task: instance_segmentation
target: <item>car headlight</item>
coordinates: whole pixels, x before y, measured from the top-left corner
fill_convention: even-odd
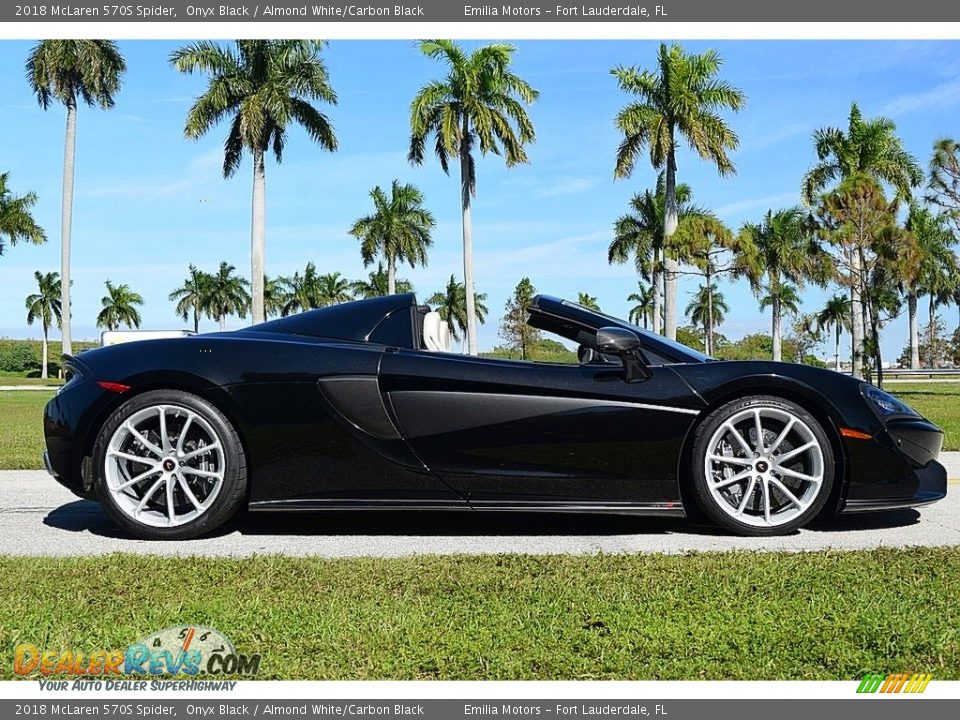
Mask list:
[[[909,406],[894,396],[879,389],[873,386],[864,384],[861,388],[862,394],[878,415],[882,418],[894,415],[906,415],[919,417],[919,414]]]

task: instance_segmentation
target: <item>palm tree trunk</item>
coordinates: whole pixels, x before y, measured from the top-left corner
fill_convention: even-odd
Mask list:
[[[851,277],[851,336],[852,344],[851,361],[853,377],[862,378],[862,361],[864,328],[860,286],[860,257],[856,248],[850,248]]]
[[[217,319],[218,319],[219,328],[220,332],[224,332],[225,330],[225,315],[219,315]]]
[[[387,273],[388,291],[389,295],[396,295],[396,259],[392,255],[387,257],[388,265]]]
[[[781,307],[779,297],[774,297],[772,304],[772,360],[779,363],[782,359],[781,314]]]
[[[840,344],[842,327],[840,319],[837,320],[835,335],[835,362],[834,367],[835,371],[839,373],[841,370],[840,355]]]
[[[664,304],[664,334],[668,339],[675,340],[677,328],[677,305],[678,263],[672,256],[669,241],[677,229],[678,223],[678,211],[676,199],[676,164],[674,152],[672,147],[668,153],[666,173],[664,239],[664,265],[665,269],[664,280],[665,291]]]
[[[257,324],[265,321],[264,306],[264,283],[265,227],[265,169],[264,154],[262,150],[256,149],[253,155],[252,221],[251,232],[251,269],[252,323]]]
[[[876,385],[882,389],[883,383],[882,354],[880,346],[879,333],[879,308],[876,301],[869,302],[869,317],[871,336],[871,342],[874,359],[874,366],[877,380]]]
[[[708,268],[706,275],[708,306],[706,336],[706,355],[713,355],[713,323],[714,325],[713,308],[712,275]]]
[[[464,282],[466,302],[467,336],[467,352],[471,355],[478,355],[477,328],[477,322],[475,304],[473,268],[473,250],[471,204],[471,186],[469,174],[469,152],[467,146],[461,142],[460,156],[463,255],[464,275]],[[468,128],[463,127],[463,137],[466,137]]]
[[[193,315],[194,333],[197,334],[199,333],[199,310],[196,304],[194,304],[193,311]]]
[[[657,334],[661,334],[662,330],[662,275],[660,269],[661,257],[659,248],[654,251],[653,268],[651,273],[652,289],[652,331]]]
[[[935,295],[931,292],[929,296],[928,345],[929,368],[933,369],[936,364],[936,329],[935,325],[936,309],[936,304]]]
[[[920,368],[919,345],[918,315],[917,310],[918,300],[916,291],[911,289],[908,294],[909,341],[910,351],[910,368],[915,370]]]
[[[76,116],[77,110],[75,98],[67,103],[67,116],[65,136],[64,162],[61,213],[61,301],[62,353],[68,355],[72,354],[71,322],[72,318],[71,305],[71,279],[70,274],[71,250],[72,213],[75,165],[76,131]]]
[[[46,324],[44,324],[43,329],[42,356],[42,360],[41,379],[48,379],[48,328]]]

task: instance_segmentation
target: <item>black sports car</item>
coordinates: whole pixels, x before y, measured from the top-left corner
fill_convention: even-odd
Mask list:
[[[742,535],[790,533],[822,514],[919,506],[945,497],[947,472],[937,461],[943,432],[896,398],[848,376],[804,365],[752,361],[720,362],[620,320],[556,298],[538,295],[530,308],[529,325],[579,345],[580,364],[541,363],[449,353],[449,332],[438,314],[405,293],[333,306],[271,321],[239,331],[115,345],[66,358],[70,379],[45,409],[46,467],[58,481],[82,497],[98,499],[117,523],[142,538],[189,538],[215,529],[245,504],[252,510],[401,509],[594,512],[684,516],[696,508],[715,523]]]

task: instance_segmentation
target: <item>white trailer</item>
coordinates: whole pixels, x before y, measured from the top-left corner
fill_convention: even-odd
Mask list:
[[[101,345],[105,347],[118,344],[137,341],[170,338],[185,337],[194,335],[193,331],[185,330],[159,330],[155,331],[145,330],[126,330],[124,331],[104,331],[101,335]]]

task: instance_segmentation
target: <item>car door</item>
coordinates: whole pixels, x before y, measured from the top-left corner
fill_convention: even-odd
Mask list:
[[[405,440],[423,462],[477,507],[557,505],[671,507],[679,503],[677,460],[682,440],[703,403],[669,367],[651,368],[651,377],[639,382],[625,382],[622,368],[608,365],[545,364],[417,351],[387,351],[381,363],[380,388]]]

